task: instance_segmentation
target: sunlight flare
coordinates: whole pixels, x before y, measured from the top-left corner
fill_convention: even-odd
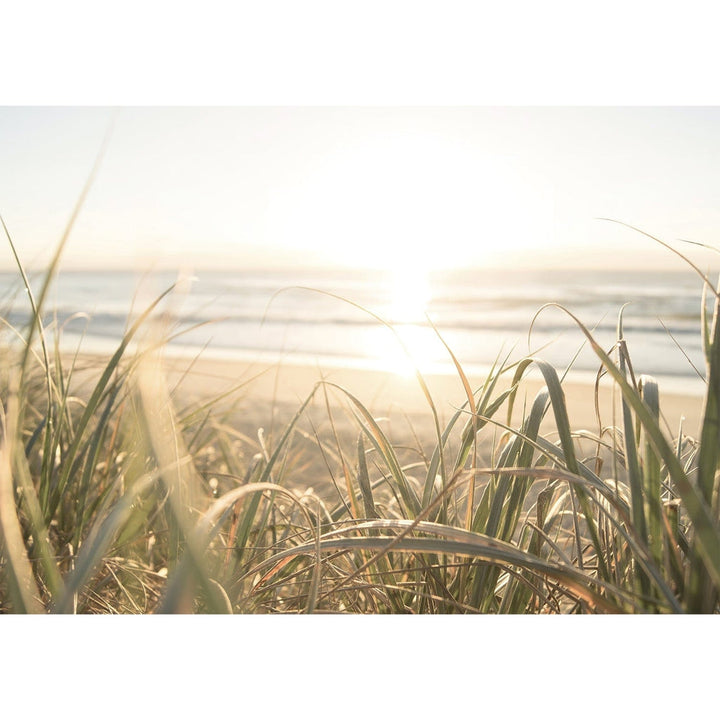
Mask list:
[[[393,323],[420,323],[425,321],[425,317],[431,297],[430,285],[427,270],[399,265],[393,272],[391,283],[391,293],[389,313],[389,320]]]

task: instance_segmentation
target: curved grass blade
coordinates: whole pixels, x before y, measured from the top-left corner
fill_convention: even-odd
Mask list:
[[[563,454],[565,463],[572,474],[581,475],[580,465],[577,460],[566,405],[564,392],[556,371],[550,364],[543,360],[536,358],[530,358],[525,362],[521,363],[516,372],[516,379],[532,362],[540,369],[547,387]],[[599,571],[605,579],[609,579],[609,573],[604,560],[600,541],[597,529],[585,491],[576,487],[578,499],[584,515],[591,541],[595,549],[599,564]],[[578,552],[578,560],[582,565],[582,552]],[[576,525],[576,534],[579,543],[580,537],[579,530]],[[591,338],[592,334],[585,330],[587,336]]]
[[[340,391],[351,401],[366,423],[363,427],[366,433],[378,452],[385,462],[400,491],[404,504],[412,517],[416,517],[421,512],[421,505],[414,490],[407,480],[391,444],[369,411],[357,398],[344,388],[327,380],[323,383]]]
[[[444,446],[442,440],[442,434],[437,409],[424,377],[418,367],[412,354],[394,326],[377,314],[361,305],[339,295],[330,292],[303,286],[291,286],[277,291],[268,302],[268,308],[278,294],[285,291],[294,289],[317,293],[340,301],[356,308],[374,319],[382,325],[390,330],[414,369],[416,378],[432,414],[439,455],[439,467],[442,483],[444,488],[448,481],[444,459]],[[447,515],[447,509],[443,503],[442,515]]]
[[[65,591],[54,605],[53,612],[64,614],[73,612],[75,595],[83,589],[97,570],[116,536],[134,512],[134,504],[139,496],[145,493],[157,480],[157,473],[152,473],[138,480],[127,493],[114,504],[108,516],[94,525],[81,547],[75,562],[75,569],[66,577]]]
[[[720,587],[720,528],[703,496],[689,478],[649,409],[610,358],[587,330],[578,318],[565,308],[558,304],[551,304],[567,314],[576,324],[582,333],[586,335],[591,346],[608,373],[615,381],[647,433],[650,440],[665,464],[668,472],[682,499],[694,528],[699,551],[716,587]]]
[[[451,529],[452,536],[433,538],[404,537],[400,539],[392,537],[377,537],[347,538],[322,536],[319,543],[320,552],[335,550],[385,550],[390,542],[394,551],[401,552],[466,556],[478,561],[521,568],[544,578],[551,578],[560,584],[570,594],[587,604],[591,610],[612,613],[621,612],[633,604],[632,598],[615,587],[596,581],[590,581],[615,596],[614,600],[601,594],[590,586],[587,575],[573,568],[537,558],[507,543],[456,528],[440,527],[438,533],[445,535]],[[312,542],[279,552],[262,565],[271,565],[300,554],[316,554],[318,542]],[[364,525],[368,530],[385,523],[399,523],[403,521],[377,521]],[[461,539],[456,533],[466,533]]]
[[[196,524],[187,540],[188,550],[183,556],[175,571],[168,580],[165,595],[157,612],[163,614],[181,611],[185,603],[189,584],[194,578],[207,585],[208,581],[203,557],[211,540],[219,530],[219,524],[225,514],[240,501],[249,496],[260,496],[264,493],[270,493],[271,500],[277,493],[289,499],[298,506],[305,516],[309,528],[313,527],[313,522],[306,508],[291,491],[271,482],[257,482],[230,491],[216,500],[201,519]],[[311,544],[316,545],[316,539]]]
[[[45,516],[47,520],[53,517],[61,497],[71,477],[74,461],[77,457],[84,439],[85,430],[93,417],[107,390],[108,385],[112,376],[118,367],[126,349],[137,332],[158,305],[173,289],[174,285],[166,290],[151,303],[132,325],[123,337],[119,346],[106,366],[89,399],[82,415],[77,424],[74,438],[67,451],[67,459],[59,476],[57,484],[52,494],[45,498],[46,503]]]
[[[688,258],[679,251],[664,241],[630,224],[610,218],[596,218],[602,221],[611,222],[623,226],[648,238],[659,244],[676,255],[692,268],[695,272],[703,281],[703,282],[716,297],[720,300],[720,293],[715,289],[705,273],[695,264]]]

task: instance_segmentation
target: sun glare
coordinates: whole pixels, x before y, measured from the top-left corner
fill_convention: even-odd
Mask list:
[[[431,328],[424,326],[409,324],[396,327],[397,337],[392,337],[389,331],[385,336],[385,342],[376,346],[379,353],[378,361],[381,368],[402,377],[412,377],[418,369],[423,374],[431,372],[438,350],[438,341]],[[398,336],[405,348],[398,341]]]
[[[368,354],[373,357],[381,368],[404,377],[411,377],[417,369],[425,373],[430,367],[437,353],[437,340],[431,328],[427,326],[427,313],[431,297],[431,291],[428,271],[416,266],[396,267],[389,278],[390,287],[387,308],[383,315],[394,327],[396,336],[386,328],[380,328],[368,335]]]
[[[391,277],[391,296],[389,312],[389,320],[394,323],[418,323],[424,321],[430,299],[430,288],[427,270],[417,267],[399,266],[394,268]]]
[[[488,262],[549,245],[554,227],[554,190],[544,177],[493,152],[470,150],[460,143],[423,132],[371,138],[343,145],[316,167],[286,199],[281,212],[272,215],[276,237],[304,239],[325,262],[392,270],[399,267],[450,268]]]

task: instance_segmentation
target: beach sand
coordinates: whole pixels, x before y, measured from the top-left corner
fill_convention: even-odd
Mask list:
[[[308,395],[316,383],[323,380],[345,388],[374,412],[382,413],[403,410],[412,415],[427,412],[429,406],[416,377],[375,370],[315,366],[284,361],[274,364],[259,362],[250,363],[201,358],[195,361],[178,358],[164,358],[163,363],[171,387],[176,385],[188,397],[212,397],[237,387],[236,396],[262,403],[276,401],[281,404],[299,405]],[[465,398],[462,382],[457,375],[427,374],[424,377],[439,413],[449,415],[463,403]],[[563,386],[570,416],[580,426],[597,426],[594,405],[594,389],[590,383],[565,380]],[[698,426],[703,398],[663,392],[662,382],[660,386],[661,408],[666,418],[675,429],[681,416],[686,417],[686,430]],[[538,373],[524,379],[518,396],[532,398],[543,385]],[[600,384],[603,404],[610,399],[610,384],[605,378]],[[473,390],[479,389],[486,377],[469,375],[468,380]],[[498,388],[508,388],[510,377],[508,372],[506,382],[500,381]]]
[[[390,437],[405,442],[415,433],[425,443],[434,442],[435,432],[429,404],[416,377],[408,377],[389,372],[293,364],[286,361],[278,364],[246,363],[206,359],[199,359],[190,366],[188,360],[165,358],[164,363],[168,384],[180,404],[190,404],[228,393],[223,402],[234,402],[245,432],[256,432],[258,428],[275,429],[291,418],[319,381],[325,381],[334,419],[339,422],[351,404],[337,386],[352,394],[370,411]],[[698,437],[703,403],[701,396],[686,396],[664,392],[660,383],[660,405],[667,437],[677,437],[681,421],[684,435]],[[599,428],[592,383],[565,381],[563,387],[572,430],[597,433]],[[466,400],[461,379],[456,375],[426,375],[425,380],[436,408],[442,429]],[[609,380],[605,379],[600,384],[600,415],[603,428],[621,424],[618,399]],[[522,419],[523,405],[529,406],[544,384],[536,373],[521,382],[510,425],[518,428]],[[317,392],[309,407],[312,416],[320,425],[327,412],[322,390]],[[470,376],[468,380],[473,390],[482,386],[486,378]],[[551,432],[555,422],[549,410],[543,425],[543,430]],[[493,397],[510,385],[509,373],[507,380],[501,380]],[[506,404],[493,418],[504,423],[506,419]]]
[[[437,444],[437,433],[429,404],[417,379],[386,372],[296,364],[286,361],[275,364],[164,357],[162,363],[163,375],[179,418],[194,417],[187,431],[191,437],[200,428],[212,434],[213,426],[232,439],[238,469],[231,472],[221,490],[228,490],[247,473],[258,453],[272,453],[285,429],[318,383],[324,380],[327,398],[321,385],[295,426],[289,463],[283,465],[283,484],[301,491],[311,488],[320,497],[337,502],[338,492],[333,486],[345,485],[338,447],[350,468],[356,468],[360,427],[350,397],[337,388],[342,388],[365,406],[394,447],[399,460],[418,481],[425,476],[427,463]],[[681,420],[684,435],[698,438],[703,398],[664,393],[660,385],[660,402],[667,438],[676,439]],[[593,383],[565,382],[563,386],[571,428],[575,432],[599,433]],[[457,375],[429,375],[425,379],[443,430],[466,400],[462,383]],[[491,422],[480,431],[478,447],[478,467],[494,467],[505,429]],[[524,406],[528,410],[544,383],[536,375],[521,382],[509,427],[520,429]],[[612,385],[605,379],[599,388],[602,429],[622,425],[618,401],[613,402]],[[446,446],[446,458],[454,458],[466,417],[460,418]],[[550,441],[558,440],[552,409],[546,415],[541,430]],[[104,366],[103,358],[84,356],[79,365],[92,375]],[[201,452],[194,463],[206,481],[218,470],[205,463]],[[507,421],[507,402],[492,418],[504,425]],[[593,456],[597,444],[582,440],[580,456],[586,451]],[[486,378],[472,375],[468,379],[473,390],[481,387]],[[494,398],[510,384],[510,374],[493,393]],[[370,467],[373,477],[382,470]],[[325,452],[319,452],[318,441],[322,442]]]

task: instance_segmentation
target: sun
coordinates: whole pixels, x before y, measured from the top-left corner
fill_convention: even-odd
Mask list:
[[[533,174],[521,164],[488,151],[475,153],[457,140],[419,131],[390,134],[349,143],[318,159],[317,166],[292,188],[282,205],[282,212],[270,213],[275,234],[286,244],[299,243],[314,253],[319,262],[355,267],[367,267],[411,273],[444,268],[453,268],[502,263],[501,258],[550,244],[554,223],[554,191],[544,178]]]
[[[392,330],[383,326],[374,327],[366,336],[366,351],[376,367],[403,377],[411,377],[418,371],[426,374],[438,360],[439,341],[428,321],[428,313],[432,297],[429,270],[416,267],[396,267],[388,277],[389,289],[386,306],[380,310],[383,318],[392,326]]]
[[[406,265],[393,268],[390,275],[390,299],[388,320],[394,324],[424,323],[431,296],[429,276],[429,269]]]

